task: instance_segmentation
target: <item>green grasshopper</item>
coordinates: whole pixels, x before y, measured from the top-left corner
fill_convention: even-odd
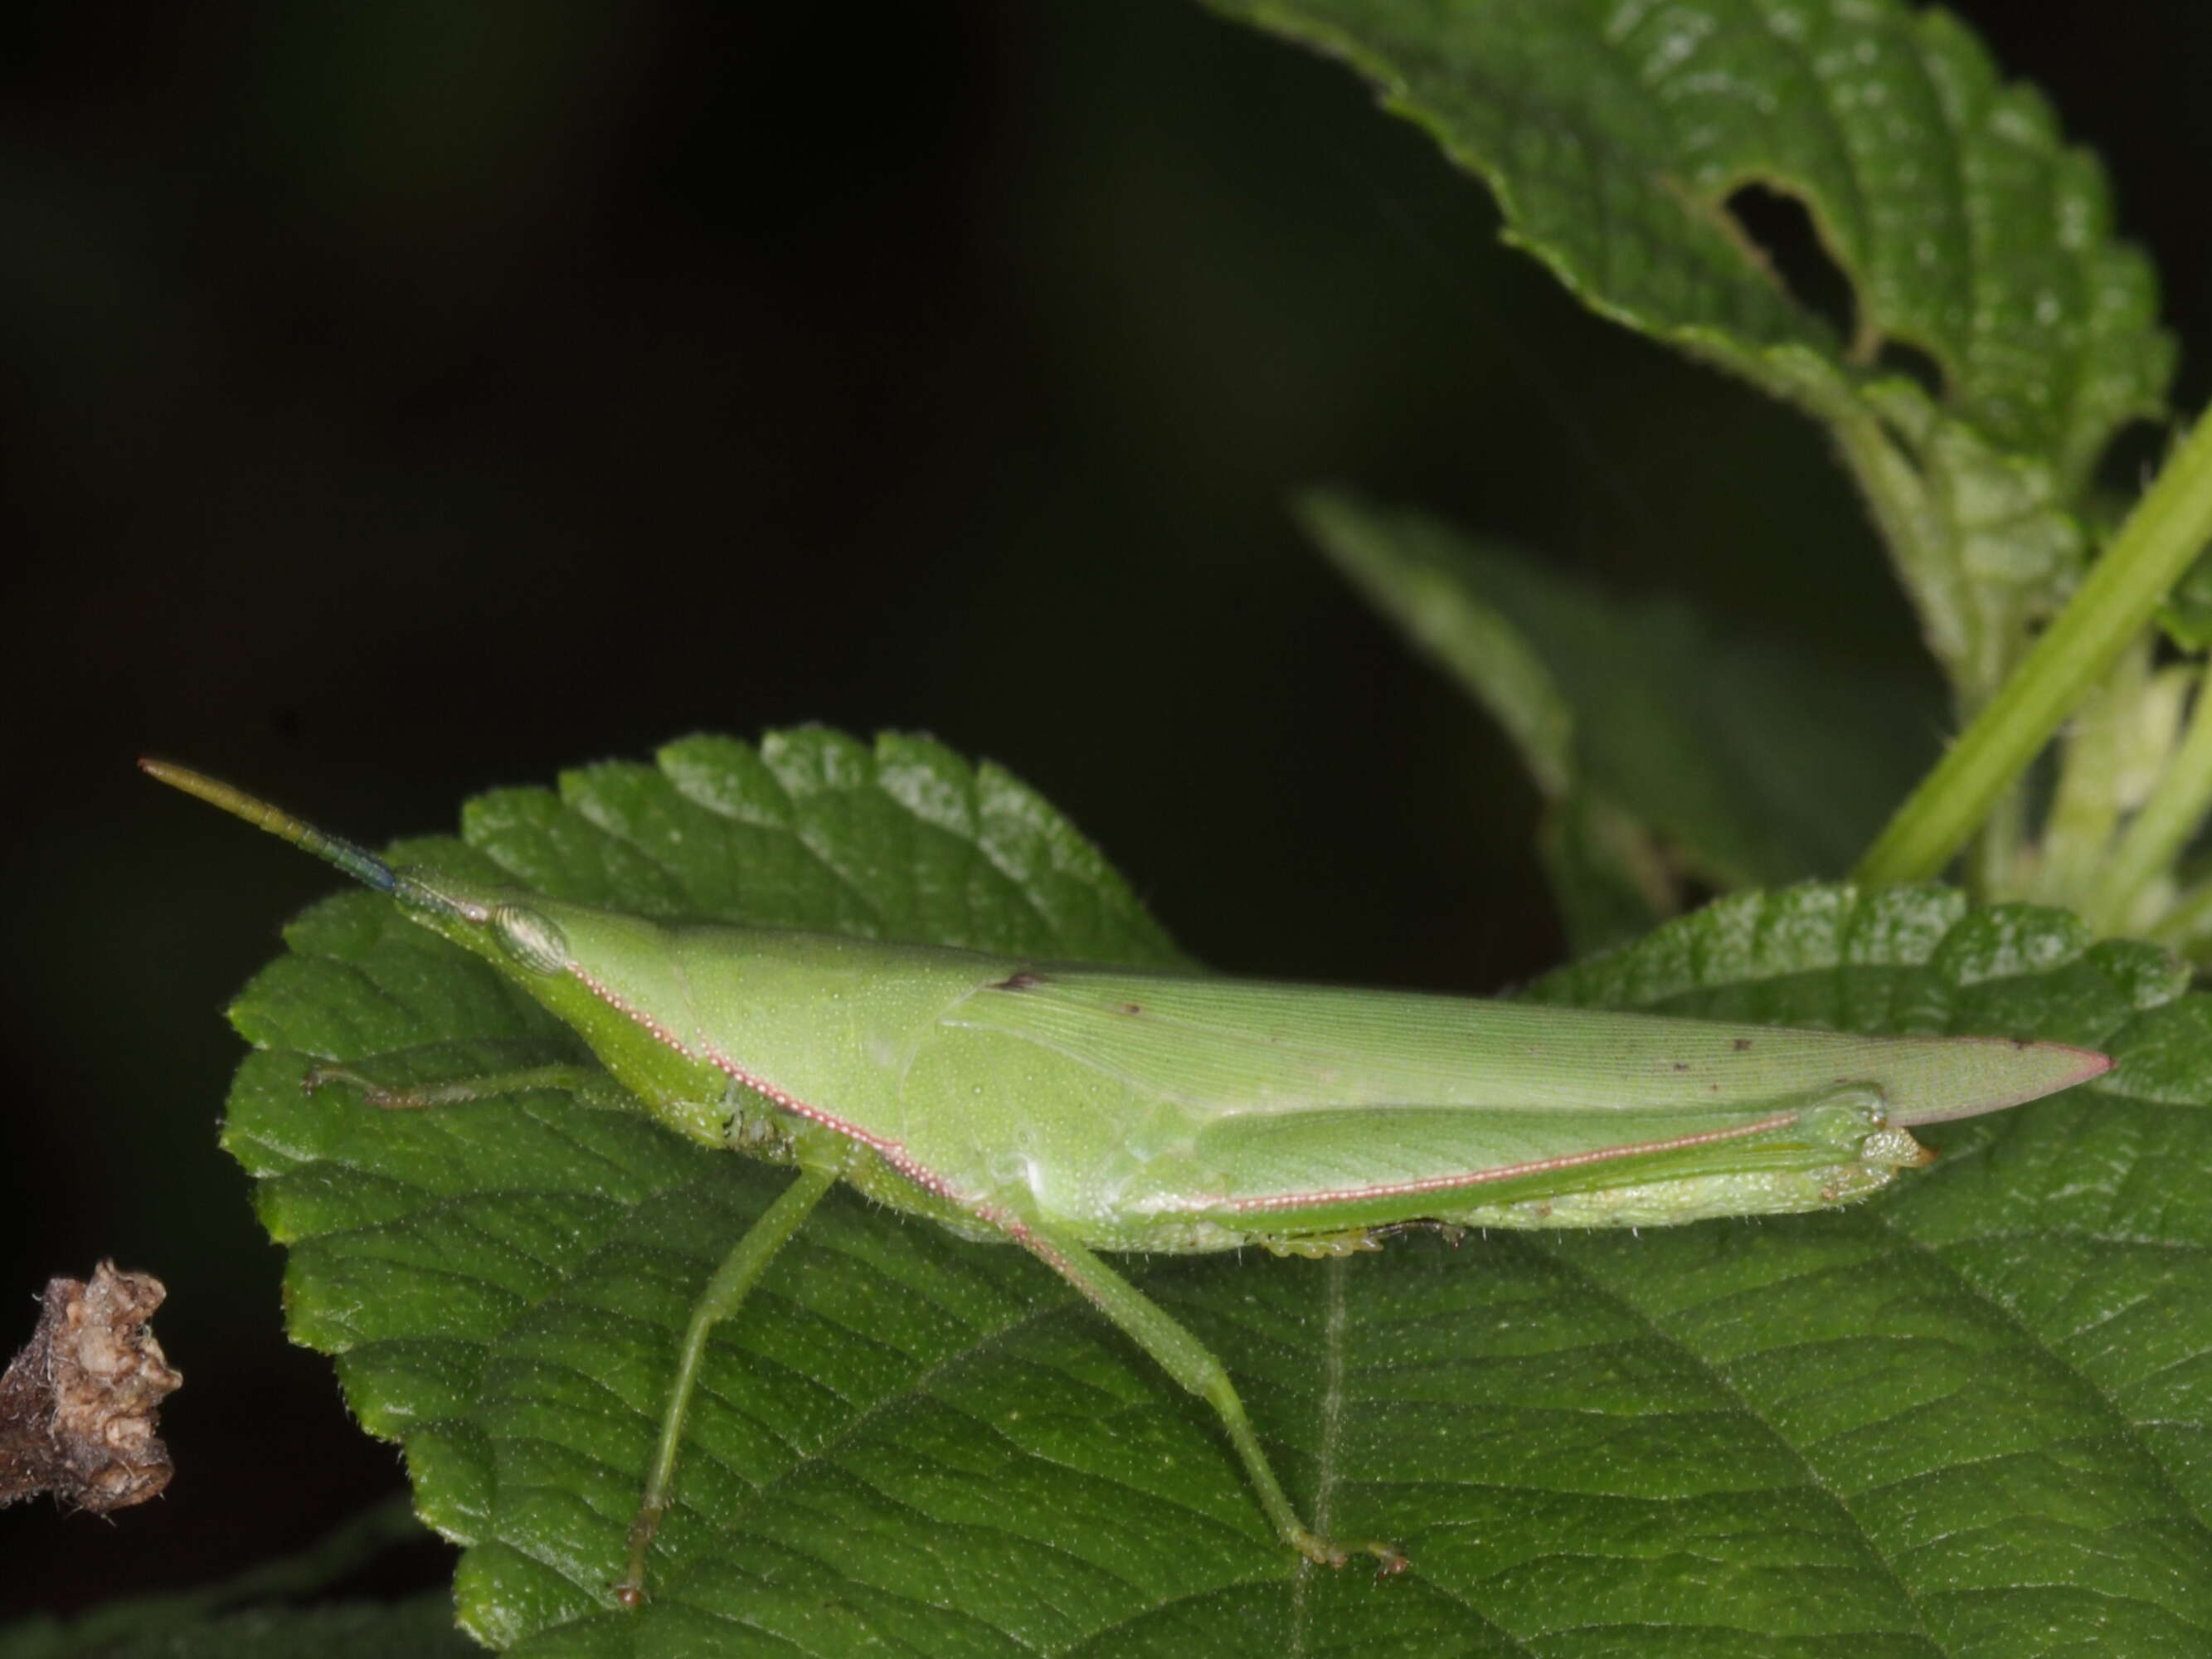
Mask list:
[[[546,1066],[396,1094],[367,1087],[376,1104],[422,1107],[545,1086],[608,1093],[703,1145],[797,1167],[798,1176],[728,1253],[692,1309],[615,1598],[641,1602],[649,1546],[672,1496],[687,1410],[711,1329],[736,1311],[777,1251],[836,1181],[969,1239],[1019,1243],[1060,1274],[1218,1416],[1268,1520],[1290,1549],[1331,1566],[1362,1553],[1397,1571],[1406,1557],[1389,1542],[1326,1539],[1307,1527],[1276,1477],[1228,1373],[1206,1346],[1094,1254],[1267,1249],[1317,1257],[1367,1249],[1398,1228],[1638,1226],[1830,1207],[1865,1197],[1930,1157],[1910,1127],[2016,1105],[2105,1073],[2107,1056],[2062,1044],[1972,1037],[1875,1036],[1055,963],[818,933],[659,921],[401,866],[195,772],[149,759],[148,773],[303,848],[393,900],[411,920],[485,960],[576,1033],[605,1068]]]

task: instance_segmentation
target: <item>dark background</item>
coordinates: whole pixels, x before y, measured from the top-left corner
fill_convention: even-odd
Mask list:
[[[1488,990],[1540,970],[1559,948],[1526,847],[1534,805],[1498,739],[1356,603],[1287,526],[1285,492],[1332,477],[1431,507],[1634,591],[1686,593],[1736,627],[1855,657],[1871,673],[1919,672],[1917,648],[1859,510],[1805,422],[1580,313],[1532,262],[1498,246],[1490,204],[1338,69],[1170,0],[721,8],[672,3],[81,6],[47,0],[17,15],[0,63],[0,505],[6,577],[5,1073],[0,1343],[27,1334],[37,1286],[109,1254],[170,1283],[161,1334],[190,1382],[165,1419],[182,1471],[167,1498],[107,1522],[30,1504],[0,1516],[0,1598],[46,1607],[204,1579],[301,1541],[400,1481],[396,1454],[349,1428],[326,1361],[283,1344],[275,1252],[213,1134],[236,1043],[219,1012],[328,873],[132,773],[142,750],[190,760],[366,841],[449,826],[463,794],[706,728],[744,734],[803,720],[925,730],[1032,781],[1097,838],[1194,952],[1239,970]],[[2155,250],[2184,340],[2211,338],[2209,36],[2194,0],[2095,6],[1979,0],[1961,9],[2111,163],[2126,231]],[[2178,404],[2201,405],[2208,377],[2185,362]]]

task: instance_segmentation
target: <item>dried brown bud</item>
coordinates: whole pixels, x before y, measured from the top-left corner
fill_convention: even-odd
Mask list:
[[[163,1490],[173,1473],[168,1452],[156,1434],[159,1402],[182,1383],[146,1323],[167,1294],[162,1284],[147,1274],[120,1273],[103,1261],[89,1282],[58,1278],[48,1282],[38,1328],[0,1378],[0,1505],[48,1491],[63,1505],[104,1512],[151,1498]]]

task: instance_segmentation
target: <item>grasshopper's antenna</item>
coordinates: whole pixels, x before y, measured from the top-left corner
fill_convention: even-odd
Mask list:
[[[381,859],[359,845],[328,833],[228,785],[178,764],[143,757],[137,763],[141,769],[155,779],[196,797],[306,850],[370,887],[386,894],[401,896],[401,888],[413,886]]]

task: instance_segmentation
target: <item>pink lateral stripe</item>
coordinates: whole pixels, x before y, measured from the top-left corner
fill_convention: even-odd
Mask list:
[[[1468,1188],[1513,1178],[1601,1163],[1625,1157],[1678,1150],[1740,1139],[1796,1121],[1797,1113],[1784,1112],[1744,1125],[1644,1143],[1637,1143],[1486,1170],[1396,1183],[1310,1192],[1284,1194],[1229,1200],[1226,1208],[1236,1212],[1264,1212],[1356,1200],[1412,1195]],[[1218,1203],[1199,1203],[1181,1206],[1194,1213],[1224,1207]]]
[[[870,1133],[771,1085],[708,1044],[702,1054],[694,1051],[657,1020],[633,1006],[611,988],[572,962],[568,970],[594,996],[690,1061],[713,1066],[739,1084],[788,1110],[869,1148],[921,1188],[967,1206],[969,1201],[955,1192],[948,1181],[906,1154],[902,1143]]]

